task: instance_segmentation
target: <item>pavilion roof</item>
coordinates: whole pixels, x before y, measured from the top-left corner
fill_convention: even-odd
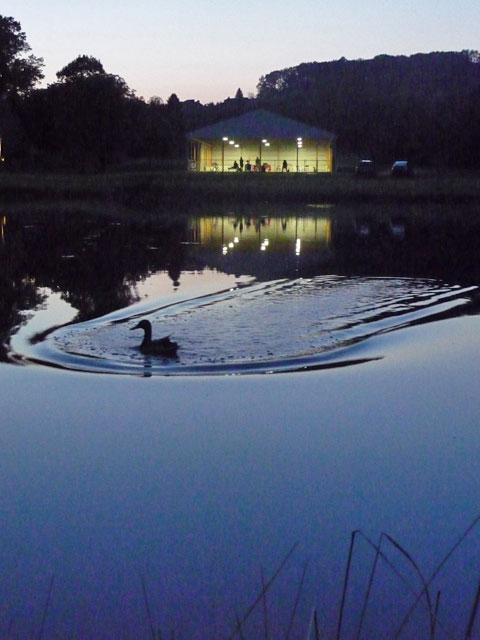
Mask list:
[[[194,130],[187,134],[188,139],[205,140],[221,140],[224,136],[233,139],[294,139],[301,137],[305,139],[328,140],[335,138],[334,134],[323,129],[310,125],[261,109],[257,109],[238,116],[223,120],[211,125]]]

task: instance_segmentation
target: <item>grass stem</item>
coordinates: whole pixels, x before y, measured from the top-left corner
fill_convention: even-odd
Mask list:
[[[475,620],[477,612],[480,602],[480,581],[477,589],[476,594],[469,619],[467,630],[465,636],[465,640],[471,640],[472,636]]]
[[[403,628],[413,612],[421,598],[424,592],[433,581],[445,564],[460,545],[480,521],[480,515],[478,515],[470,524],[457,541],[449,550],[432,574],[421,593],[419,594],[407,613],[404,618],[394,638],[398,638]]]
[[[380,549],[383,537],[384,536],[380,535],[378,546],[376,549],[374,560],[371,571],[363,604],[356,636],[355,635],[355,640],[359,640],[361,633],[366,612],[369,600],[371,590],[373,583],[374,576],[380,554]]]
[[[239,625],[242,626],[249,617],[271,586],[298,546],[298,541],[296,541],[284,557],[276,570],[259,595],[257,596],[244,615],[242,619],[237,621],[236,627],[227,640],[232,640],[239,631]]]
[[[44,607],[42,620],[38,636],[38,640],[41,640],[43,636],[44,627],[48,611],[51,595],[53,589],[54,579],[54,575],[52,575],[48,591],[46,602]]]
[[[269,636],[268,616],[267,605],[265,586],[265,582],[264,573],[263,567],[261,567],[261,583],[263,596],[262,601],[263,599],[263,609],[264,631],[264,640],[268,640]]]
[[[144,601],[146,612],[152,638],[152,640],[156,640],[155,631],[151,614],[151,612],[147,595],[146,585],[145,583],[144,576],[140,573],[140,578],[141,582]]]
[[[346,569],[342,593],[341,603],[340,605],[338,623],[337,627],[336,640],[340,640],[344,609],[349,578],[354,545],[356,536],[359,530],[354,530],[351,534],[351,538]]]
[[[301,578],[298,587],[292,612],[285,640],[289,640],[290,633],[293,626],[295,616],[303,586],[307,568],[308,566],[308,561],[306,561],[303,569]]]

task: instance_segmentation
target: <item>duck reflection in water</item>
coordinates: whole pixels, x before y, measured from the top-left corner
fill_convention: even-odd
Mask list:
[[[176,357],[178,348],[178,344],[171,340],[169,336],[166,336],[158,339],[152,340],[152,327],[150,321],[144,319],[129,330],[144,329],[144,337],[139,347],[140,351],[145,354],[157,355],[170,358]]]

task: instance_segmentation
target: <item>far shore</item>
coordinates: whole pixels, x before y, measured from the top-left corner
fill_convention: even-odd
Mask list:
[[[407,204],[442,203],[448,204],[478,202],[480,195],[480,174],[476,172],[465,172],[441,170],[418,171],[414,178],[393,178],[386,173],[374,178],[358,178],[351,173],[315,174],[282,174],[198,173],[146,170],[135,172],[111,172],[103,174],[35,173],[0,173],[0,203],[7,205],[29,204],[52,201],[77,202],[94,202],[137,209],[153,207],[163,209],[205,204],[292,203],[331,203],[403,203]]]

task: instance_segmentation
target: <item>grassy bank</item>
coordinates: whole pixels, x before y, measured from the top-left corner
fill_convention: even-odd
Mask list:
[[[137,208],[154,206],[158,207],[185,206],[190,204],[275,202],[290,203],[350,203],[354,202],[405,203],[445,203],[476,202],[480,197],[480,173],[425,173],[411,179],[394,179],[387,175],[371,179],[359,179],[350,174],[236,174],[170,172],[152,171],[133,173],[112,173],[100,175],[26,174],[0,173],[0,200],[2,204],[24,203],[51,200],[99,202]]]

